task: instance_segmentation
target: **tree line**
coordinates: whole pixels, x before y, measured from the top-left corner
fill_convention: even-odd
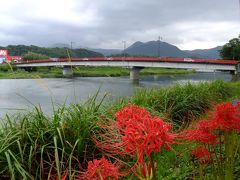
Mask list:
[[[45,59],[50,57],[53,58],[62,58],[73,57],[71,58],[78,57],[103,57],[103,55],[99,53],[92,51],[84,49],[78,49],[60,48],[56,47],[54,48],[40,47],[32,45],[28,46],[24,45],[10,45],[6,47],[1,47],[0,45],[0,49],[4,49],[8,50],[9,55],[14,56],[26,56],[30,58],[34,56],[35,57],[40,57]]]

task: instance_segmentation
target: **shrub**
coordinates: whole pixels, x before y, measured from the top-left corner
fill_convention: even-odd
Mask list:
[[[0,65],[0,71],[7,72],[10,68],[8,64],[6,63],[4,63]]]
[[[2,63],[4,64],[0,64],[0,71],[6,72],[9,71],[13,71],[17,69],[17,67],[13,66],[11,66],[11,65],[7,63]]]
[[[45,55],[32,52],[29,52],[23,56],[23,60],[38,60],[45,59],[49,59],[49,57]]]

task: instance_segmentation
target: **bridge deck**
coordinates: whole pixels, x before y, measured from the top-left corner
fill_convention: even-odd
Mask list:
[[[66,70],[67,67],[72,66],[111,66],[132,68],[133,67],[138,67],[142,68],[147,67],[158,67],[167,68],[184,69],[207,70],[218,70],[229,71],[234,74],[240,73],[240,65],[239,61],[231,60],[220,60],[202,59],[180,58],[159,58],[137,57],[110,57],[108,58],[102,57],[98,58],[68,58],[62,59],[54,58],[42,60],[30,60],[18,62],[12,63],[18,67],[26,67],[49,66],[57,66],[62,67]]]

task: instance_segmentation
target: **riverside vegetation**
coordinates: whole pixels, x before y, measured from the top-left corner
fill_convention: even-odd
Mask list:
[[[0,66],[0,78],[8,79],[14,78],[18,79],[33,78],[60,78],[64,77],[62,73],[62,68],[56,67],[50,67],[52,68],[44,67],[40,67],[34,68],[30,71],[27,71],[23,69],[18,68],[14,66],[10,66],[6,63],[1,65]],[[129,70],[125,68],[117,67],[73,67],[72,69],[74,78],[75,77],[107,77],[124,76],[128,76],[129,74]],[[170,75],[179,74],[183,74],[194,73],[194,71],[186,70],[173,69],[155,68],[146,68],[139,72],[142,75],[166,74],[172,74]]]
[[[27,113],[8,116],[1,120],[0,141],[0,179],[118,179],[204,179],[218,179],[225,176],[231,179],[240,177],[239,170],[239,149],[238,126],[234,126],[230,123],[224,126],[218,127],[212,124],[217,120],[223,124],[225,119],[221,117],[239,121],[239,109],[230,103],[216,104],[240,98],[240,82],[228,83],[221,81],[216,81],[209,83],[178,85],[168,88],[139,90],[132,98],[122,98],[111,104],[105,102],[104,97],[98,101],[96,95],[84,103],[73,104],[68,107],[62,106],[57,108],[53,107],[53,116],[47,116],[41,111],[41,107],[37,107],[32,111]],[[207,143],[208,138],[199,142],[189,142],[200,140],[193,135],[200,130],[203,134],[199,137],[204,138],[207,133],[215,137],[217,145]],[[190,130],[184,130],[195,126],[201,118],[209,119],[211,127],[204,125],[205,131],[199,128],[199,124],[189,137]],[[234,146],[229,145],[227,139],[234,138]],[[191,150],[199,144],[204,144],[195,149],[192,157]],[[209,112],[215,108],[215,114],[209,116]],[[220,177],[215,175],[219,172],[225,175]],[[234,127],[237,131],[231,131]],[[217,141],[217,135],[221,136]],[[215,152],[217,158],[213,157]]]

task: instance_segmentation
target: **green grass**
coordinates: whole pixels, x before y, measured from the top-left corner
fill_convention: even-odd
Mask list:
[[[172,74],[172,75],[177,74],[188,74],[196,72],[193,70],[178,69],[174,69],[160,68],[145,68],[139,72],[141,73],[139,74],[146,75],[157,75],[157,74],[161,75],[165,75]]]
[[[240,81],[236,81],[236,82],[229,83],[229,85],[233,94],[233,97],[232,95],[231,100],[238,99],[240,98],[240,88],[239,90],[240,86]]]
[[[32,112],[28,112],[24,114],[18,114],[11,116],[7,116],[3,119],[0,131],[0,179],[47,179],[51,176],[52,179],[60,179],[60,177],[67,173],[70,180],[79,173],[79,171],[86,167],[86,161],[101,157],[103,153],[93,144],[92,137],[99,128],[97,123],[101,120],[106,118],[113,119],[114,113],[122,107],[130,102],[146,108],[153,114],[158,115],[181,126],[181,124],[187,124],[193,119],[203,116],[208,109],[214,104],[222,101],[236,99],[240,97],[240,82],[228,83],[217,81],[212,83],[177,85],[170,88],[156,89],[149,90],[145,89],[138,91],[131,99],[123,98],[111,104],[104,103],[104,98],[97,101],[95,96],[84,103],[78,104],[73,104],[68,107],[64,105],[57,108],[53,108],[53,116],[47,116],[42,112],[40,107],[36,107]],[[187,151],[189,147],[185,145],[175,145],[174,148],[177,152],[162,150],[159,154],[155,154],[157,165],[157,175],[163,179],[186,179],[191,176],[192,168]],[[133,175],[129,175],[126,179],[133,179]],[[186,113],[188,113],[188,117],[186,119]]]
[[[103,76],[111,76],[109,77],[118,76],[125,76],[129,75],[129,73],[128,69],[124,68],[114,67],[75,67],[74,70],[74,76],[82,76],[82,77],[86,76],[90,77]]]
[[[45,78],[59,78],[63,77],[62,72],[57,70],[53,71],[50,72],[46,70],[46,71],[33,72],[29,72],[24,70],[19,69],[13,72],[11,71],[4,72],[0,72],[0,78],[3,79],[28,79]]]

